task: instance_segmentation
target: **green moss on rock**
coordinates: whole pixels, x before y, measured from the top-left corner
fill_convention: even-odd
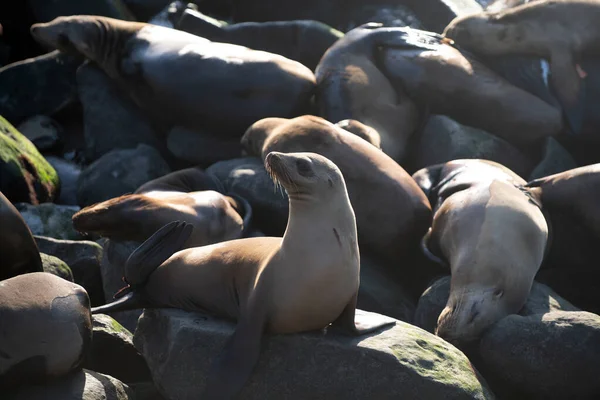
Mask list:
[[[69,266],[64,262],[60,259],[56,257],[42,253],[40,254],[42,261],[44,271],[69,281],[72,282],[74,281],[72,272]]]

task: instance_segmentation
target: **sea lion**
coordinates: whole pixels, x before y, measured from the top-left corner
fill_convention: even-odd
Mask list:
[[[167,122],[195,129],[204,129],[230,137],[239,137],[240,132],[259,119],[272,116],[289,117],[299,115],[307,108],[315,86],[314,74],[303,65],[282,56],[225,43],[218,43],[181,31],[151,24],[124,21],[96,16],[58,17],[51,22],[31,25],[31,33],[40,43],[63,51],[80,54],[95,62],[145,109],[155,118],[163,118]]]
[[[401,161],[406,153],[410,137],[417,129],[419,122],[419,114],[415,105],[401,88],[395,88],[379,68],[379,65],[373,57],[379,35],[372,36],[382,24],[370,23],[352,30],[334,44],[324,55],[315,72],[317,83],[317,96],[320,115],[332,123],[348,119],[354,119],[375,129],[381,137],[381,149],[395,161]]]
[[[248,129],[242,138],[242,145],[249,154],[260,157],[264,160],[271,151],[287,152],[306,151],[319,153],[334,162],[342,172],[348,188],[348,192],[355,211],[361,246],[378,256],[397,263],[415,246],[426,231],[431,219],[431,209],[428,200],[407,172],[391,158],[364,140],[319,117],[311,116],[303,116],[292,119],[268,118],[257,122]]]
[[[333,322],[356,334],[367,333],[392,323],[386,316],[381,320],[355,321],[355,308],[359,286],[360,259],[354,214],[342,174],[333,162],[312,152],[287,154],[272,152],[266,157],[265,165],[275,181],[280,183],[289,195],[290,213],[287,228],[283,237],[264,237],[241,239],[176,252],[191,233],[191,227],[185,223],[173,222],[162,228],[143,244],[130,256],[125,267],[125,279],[134,290],[113,304],[92,309],[93,313],[144,307],[173,307],[191,311],[202,311],[237,320],[238,324],[208,379],[205,398],[230,398],[240,391],[258,360],[262,332],[291,333],[323,329]]]
[[[244,236],[249,232],[252,210],[247,200],[235,195],[224,195],[212,189],[222,189],[222,185],[212,176],[197,168],[189,168],[166,175],[143,185],[133,194],[122,196],[86,207],[72,216],[74,228],[80,232],[93,233],[114,240],[143,242],[161,227],[172,221],[178,220],[187,222],[194,227],[193,233],[185,243],[184,248],[201,246],[239,238]]]
[[[548,248],[549,229],[538,198],[518,185],[525,182],[513,173],[507,173],[501,168],[492,174],[488,174],[498,164],[473,160],[459,160],[432,168],[438,176],[429,195],[438,198],[431,228],[423,240],[423,249],[427,255],[448,265],[451,271],[451,292],[446,306],[438,318],[436,334],[451,342],[464,343],[476,339],[491,325],[507,315],[519,312],[527,300],[535,276],[541,265]],[[419,175],[427,175],[427,171],[418,171]]]
[[[477,54],[491,56],[514,55],[532,55],[548,60],[550,67],[550,80],[557,97],[568,115],[583,109],[585,94],[582,90],[586,73],[580,66],[583,57],[587,55],[596,55],[600,49],[600,31],[594,25],[600,18],[600,2],[593,0],[550,0],[546,1],[534,1],[504,10],[485,12],[456,18],[445,29],[444,36],[453,39],[462,47]],[[571,122],[576,128],[581,124]]]
[[[6,279],[22,274],[34,272],[43,272],[43,268],[42,263],[38,249],[31,232],[29,228],[21,215],[9,200],[0,192],[0,236],[0,258],[1,262],[0,273],[0,281]]]
[[[335,125],[365,140],[375,146],[376,148],[381,149],[381,138],[378,132],[374,129],[356,120],[351,119],[347,119],[337,122]]]
[[[82,364],[85,355],[91,344],[92,336],[92,328],[89,297],[84,289],[80,286],[48,273],[36,272],[14,277],[0,282],[0,319],[2,326],[0,345],[0,388],[24,384],[31,384],[63,376],[76,369]]]
[[[381,69],[394,86],[403,90],[420,106],[435,114],[445,115],[463,124],[484,130],[500,137],[516,145],[526,145],[546,136],[556,136],[564,129],[561,111],[535,96],[512,85],[476,59],[454,47],[451,40],[432,33],[409,28],[380,28],[372,31],[373,50],[377,53],[376,58]]]

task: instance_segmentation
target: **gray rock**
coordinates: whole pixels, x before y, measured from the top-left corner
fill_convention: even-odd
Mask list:
[[[135,395],[135,400],[166,400],[160,393],[156,387],[153,382],[149,381],[150,382],[141,382],[133,383],[129,384],[130,388],[134,391]]]
[[[60,189],[58,197],[55,201],[57,204],[77,206],[77,184],[81,171],[81,167],[74,163],[59,157],[51,156],[47,156],[46,159],[55,170],[58,175],[60,182]]]
[[[43,0],[28,0],[29,5],[37,22],[47,22],[59,16],[82,15],[96,15],[109,17],[124,20],[136,20],[121,0],[88,0],[84,1],[76,0],[55,0],[51,1]]]
[[[91,241],[80,241],[60,240],[39,236],[35,236],[36,243],[40,252],[48,254],[57,257],[68,264],[73,274],[73,278],[74,282],[84,287],[88,293],[93,307],[98,306],[105,303],[100,267],[103,251],[102,247],[96,243]]]
[[[540,162],[535,167],[529,176],[529,181],[573,169],[578,167],[577,163],[568,151],[557,141],[552,137],[547,137],[544,141],[542,157]]]
[[[17,203],[15,206],[22,216],[34,235],[50,237],[55,239],[72,240],[84,239],[79,233],[75,231],[72,225],[72,217],[80,208],[77,206],[67,206],[48,203],[44,203],[36,206],[25,203]]]
[[[174,127],[169,133],[167,137],[167,148],[177,158],[197,165],[206,166],[220,161],[232,159],[240,156],[242,152],[242,148],[239,139],[226,141],[208,133],[194,131],[181,127]]]
[[[112,302],[115,294],[125,286],[125,284],[122,279],[124,275],[124,266],[130,254],[138,247],[140,243],[132,242],[117,242],[106,239],[103,239],[103,257],[101,263],[101,271],[104,296],[107,302]],[[112,313],[108,314],[133,333],[136,328],[138,319],[142,313],[142,310],[125,311]]]
[[[58,123],[49,117],[42,115],[38,115],[30,118],[18,125],[17,129],[34,144],[39,151],[49,151],[59,144],[62,133],[62,129]]]
[[[282,236],[286,228],[289,209],[287,194],[282,190],[277,190],[272,180],[266,171],[260,159],[252,157],[246,157],[216,163],[209,167],[206,172],[215,176],[223,183],[227,192],[236,194],[246,199],[252,207],[253,213],[253,225],[267,235]]]
[[[51,255],[45,254],[42,251],[40,254],[43,266],[44,272],[49,273],[71,282],[74,282],[73,275],[71,270],[67,264],[62,260],[56,257]]]
[[[7,393],[3,393],[3,399],[10,400],[78,400],[134,400],[133,391],[126,385],[112,377],[91,371],[81,370],[77,372],[60,379],[52,381],[46,384],[36,385],[25,385]]]
[[[0,69],[0,86],[2,90],[0,94],[0,114],[13,123],[17,124],[29,117],[37,115],[51,115],[59,111],[76,99],[75,72],[81,63],[81,59],[56,51],[47,54],[8,65]]]
[[[435,115],[430,117],[416,146],[412,166],[415,171],[432,165],[459,159],[484,159],[497,162],[509,168],[522,177],[527,177],[534,164],[520,151],[506,141],[485,131],[460,124],[446,116]]]
[[[127,6],[135,15],[140,21],[147,21],[153,16],[158,13],[170,4],[173,0],[122,0]]]
[[[91,160],[95,160],[112,150],[134,148],[139,144],[143,143],[160,150],[163,144],[146,117],[127,95],[119,90],[116,85],[101,69],[90,63],[86,63],[77,70],[77,78],[79,97],[83,107],[84,119],[84,134],[86,146],[86,157]]]
[[[241,398],[250,399],[279,398],[292,399],[389,399],[393,398],[420,399],[476,399],[493,398],[484,381],[479,378],[464,354],[445,341],[409,324],[398,322],[396,326],[375,334],[356,338],[321,332],[287,335],[270,335],[265,338],[259,361],[255,370],[241,393]],[[195,313],[187,313],[181,310],[147,309],[140,320],[133,342],[147,360],[158,388],[167,399],[183,400],[200,398],[208,368],[234,330],[234,324]]]
[[[586,312],[551,312],[524,317],[515,315],[504,318],[483,336],[479,346],[481,361],[479,365],[484,369],[486,378],[508,398],[545,399],[600,399],[600,382],[596,373],[600,370],[600,316]]]
[[[93,339],[90,351],[87,356],[83,364],[84,368],[106,374],[116,378],[125,383],[148,381],[151,380],[150,372],[145,361],[133,345],[133,335],[129,331],[108,315],[101,314],[93,315]]]
[[[368,22],[377,22],[382,23],[387,27],[402,27],[406,26],[417,29],[423,29],[422,23],[412,10],[404,5],[398,4],[389,5],[375,4],[366,4],[358,9],[352,14],[343,31],[346,32]]]
[[[429,332],[433,333],[437,325],[437,319],[447,303],[450,291],[450,275],[437,280],[423,293],[418,302],[413,323],[417,326]],[[519,315],[526,316],[556,311],[579,311],[579,309],[561,297],[549,287],[540,283],[534,282],[532,289],[526,303],[519,313]]]
[[[404,3],[414,11],[417,17],[423,23],[424,29],[441,33],[451,20],[457,17],[480,12],[482,11],[481,0],[410,0]]]
[[[138,187],[149,181],[165,175],[170,172],[169,166],[162,158],[157,150],[145,144],[141,144],[134,149],[124,149],[114,150],[106,154],[87,167],[79,177],[77,196],[79,205],[83,207],[103,201],[129,193],[133,193]]]

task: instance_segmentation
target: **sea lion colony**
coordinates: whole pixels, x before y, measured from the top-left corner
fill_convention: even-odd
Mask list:
[[[14,39],[24,40],[22,25],[0,21],[0,86],[0,203],[0,388],[11,398],[32,398],[48,390],[52,398],[96,398],[81,378],[105,380],[103,399],[243,398],[600,398],[600,383],[588,372],[600,369],[600,305],[596,249],[600,236],[600,143],[595,98],[600,95],[599,74],[600,0],[495,1],[486,10],[474,1],[465,11],[445,10],[445,2],[429,0],[436,19],[410,3],[423,30],[384,15],[399,10],[383,1],[368,12],[365,4],[289,4],[285,13],[267,0],[249,2],[264,11],[262,22],[245,5],[167,4],[163,12],[143,2],[126,1],[117,8],[98,0],[88,10],[27,4],[29,36],[17,52]],[[106,333],[100,321],[119,326],[109,315],[136,333]],[[50,202],[73,209],[66,217],[48,216]],[[77,246],[99,249],[94,262],[81,267],[84,256]],[[80,241],[62,242],[56,218]],[[17,76],[31,81],[32,89],[14,84]],[[131,358],[124,369],[116,367],[126,352]]]

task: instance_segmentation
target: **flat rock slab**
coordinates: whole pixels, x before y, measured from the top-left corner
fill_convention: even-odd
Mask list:
[[[287,335],[271,335],[265,338],[257,367],[241,393],[239,399],[393,399],[489,399],[494,397],[464,354],[449,343],[414,326],[398,321],[396,325],[373,334],[356,338],[321,332]],[[168,399],[175,400],[200,399],[208,368],[224,346],[226,340],[233,332],[235,324],[201,314],[169,309],[146,310],[140,319],[134,337],[134,344],[146,359],[158,390]]]

